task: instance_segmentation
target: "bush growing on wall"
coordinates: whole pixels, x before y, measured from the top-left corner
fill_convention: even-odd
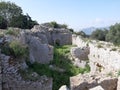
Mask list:
[[[27,46],[23,46],[20,42],[16,41],[13,41],[9,44],[11,45],[9,45],[13,52],[15,57],[26,57],[28,53],[28,51]]]
[[[10,35],[17,36],[18,35],[20,31],[18,30],[14,30],[11,28],[8,29],[8,31],[7,29],[5,33]]]

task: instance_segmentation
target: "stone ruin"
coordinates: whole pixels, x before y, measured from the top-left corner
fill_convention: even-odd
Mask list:
[[[24,45],[28,46],[29,50],[29,55],[30,61],[31,63],[36,62],[43,63],[41,64],[49,63],[52,59],[53,61],[53,51],[54,45],[68,45],[72,44],[72,34],[68,29],[62,28],[53,28],[45,24],[40,24],[42,25],[36,25],[30,30],[22,30],[17,28],[13,28],[11,29],[19,30],[19,35],[17,37],[12,35],[6,35],[2,38],[0,38],[0,43],[2,44],[4,42],[10,42],[16,40],[23,44]]]
[[[29,54],[30,62],[32,63],[36,62],[44,64],[49,63],[53,58],[53,53],[54,45],[67,45],[72,43],[72,44],[78,46],[71,49],[72,60],[73,64],[79,67],[85,67],[89,59],[89,65],[91,69],[90,73],[86,74],[81,74],[76,76],[70,77],[70,90],[120,90],[120,77],[117,77],[117,74],[120,68],[120,51],[118,47],[114,47],[111,43],[102,42],[98,42],[93,40],[92,41],[83,39],[81,37],[73,35],[73,37],[69,30],[62,28],[56,29],[58,28],[53,28],[49,26],[45,26],[43,23],[42,25],[38,25],[31,29],[33,30],[20,30],[20,32],[18,36],[14,36],[6,35],[2,38],[0,38],[0,44],[2,44],[6,42],[10,42],[14,40],[16,40],[20,41],[23,45],[27,45],[29,49]],[[52,90],[52,82],[53,82],[52,78],[49,78],[45,76],[39,76],[40,78],[36,81],[25,81],[21,76],[19,72],[18,73],[19,69],[26,69],[27,67],[26,63],[25,62],[21,62],[21,63],[13,61],[11,57],[0,53],[0,90]],[[62,86],[59,90],[69,90],[66,86]],[[37,77],[38,76],[36,73],[32,73],[33,77]]]
[[[38,62],[38,63],[47,64],[52,60],[53,60],[53,53],[54,45],[65,45],[72,44],[72,34],[68,29],[60,28],[54,28],[44,25],[46,24],[40,24],[42,25],[38,25],[34,26],[31,30],[22,30],[17,28],[13,28],[11,29],[19,30],[19,32],[18,36],[10,35],[4,35],[4,36],[0,38],[0,44],[8,43],[12,41],[18,41],[24,45],[25,45],[28,47],[29,51],[29,59],[31,63]],[[12,57],[8,56],[5,55],[0,53],[0,90],[52,90],[52,85],[53,81],[52,78],[49,78],[45,76],[39,76],[37,73],[33,72],[32,77],[35,78],[40,78],[36,81],[27,80],[24,80],[19,72],[19,70],[25,70],[29,67],[26,64],[25,60],[23,58],[22,62],[17,62],[17,60],[13,60]],[[1,31],[2,33],[2,30]]]
[[[60,45],[68,45],[72,44],[72,34],[68,29],[62,28],[53,28],[49,26],[50,27],[47,27],[43,24],[39,25],[35,25],[31,31],[32,31],[33,35],[38,36],[36,37],[42,38],[40,39],[44,42],[42,43],[47,43],[51,45],[57,45],[55,44]]]
[[[105,90],[119,90],[120,88],[117,87],[120,86],[120,85],[118,85],[120,82],[117,77],[112,77],[100,74],[98,75],[94,75],[96,74],[92,75],[88,73],[88,74],[79,75],[71,77],[70,80],[71,90],[102,90],[100,89]],[[99,85],[99,88],[95,89],[94,88],[98,87]]]
[[[0,90],[52,90],[52,78],[49,78],[45,76],[40,76],[38,80],[37,81],[25,80],[24,80],[19,72],[20,68],[24,67],[23,66],[22,63],[17,62],[13,61],[11,57],[9,56],[3,55],[5,54],[0,54],[0,65],[1,63],[0,68]],[[37,76],[37,75],[33,73],[34,74],[33,77],[34,78],[38,77]]]
[[[91,70],[90,73],[84,74],[83,75],[81,74],[76,76],[70,77],[70,89],[73,90],[120,90],[120,77],[118,77],[118,73],[120,70],[120,49],[119,47],[115,47],[113,44],[106,42],[92,40],[88,40],[84,39],[79,36],[73,35],[72,42],[72,44],[78,46],[74,48],[76,49],[76,51],[80,53],[76,53],[75,54],[75,50],[71,50],[74,51],[74,52],[70,53],[72,54],[74,58],[81,60],[79,61],[84,61],[85,58],[81,58],[79,57],[85,56],[85,57],[87,56],[89,60],[89,65]],[[82,49],[82,48],[86,48],[87,46],[87,50]],[[86,53],[84,52],[88,50],[89,53]]]

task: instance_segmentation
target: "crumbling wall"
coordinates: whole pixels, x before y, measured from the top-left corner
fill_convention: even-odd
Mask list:
[[[120,49],[114,46],[110,43],[106,42],[98,41],[91,40],[90,42],[89,40],[87,41],[83,40],[81,37],[77,36],[74,35],[73,38],[73,44],[79,46],[77,47],[82,47],[80,48],[87,46],[88,46],[90,50],[89,53],[90,51],[89,56],[89,60],[92,74],[93,73],[95,73],[97,71],[101,72],[104,71],[106,73],[113,71],[119,71],[120,69]]]
[[[113,51],[112,48],[109,48],[105,46],[106,47],[102,46],[104,47],[99,47],[98,45],[94,44],[89,44],[90,48],[90,51],[89,58],[92,71],[95,72],[97,69],[97,67],[99,67],[99,70],[102,71],[102,70],[106,72],[107,73],[108,72],[115,71],[119,71],[120,69],[120,52],[118,51]],[[96,67],[97,65],[96,70],[95,69],[93,65],[96,65]]]
[[[52,78],[49,78],[45,76],[40,76],[36,81],[28,80],[24,80],[19,72],[21,64],[16,61],[15,61],[10,57],[2,54],[0,57],[1,57],[1,61],[2,61],[0,66],[2,66],[2,73],[1,72],[0,74],[2,74],[2,78],[1,76],[0,79],[0,80],[2,79],[1,83],[0,84],[2,88],[2,89],[0,87],[0,90],[48,90],[52,90]]]
[[[97,75],[92,75],[88,73],[88,74],[79,75],[71,77],[70,78],[70,84],[71,90],[91,90],[89,89],[93,88],[97,86],[101,86],[103,89],[104,90],[120,90],[116,88],[118,87],[117,86],[118,78],[114,77],[106,76],[101,74]]]
[[[67,45],[72,44],[72,34],[68,29],[60,28],[54,28],[48,27],[44,25],[36,25],[32,28],[31,32],[32,30],[33,35],[38,37],[41,38],[41,34],[42,34],[42,39],[43,37],[44,35],[44,39],[41,40],[43,40],[47,42],[49,43],[47,44],[54,45],[56,44],[56,40],[59,40],[59,45]],[[46,39],[47,37],[47,41]]]

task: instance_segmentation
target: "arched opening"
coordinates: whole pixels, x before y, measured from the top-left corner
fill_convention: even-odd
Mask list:
[[[60,46],[60,40],[58,39],[56,39],[54,43],[54,45],[59,46]]]

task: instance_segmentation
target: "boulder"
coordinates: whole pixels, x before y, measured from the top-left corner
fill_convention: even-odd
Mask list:
[[[76,66],[84,68],[86,65],[86,60],[88,60],[89,48],[87,47],[82,48],[78,47],[74,47],[72,48],[71,49],[71,54],[74,60],[72,60],[73,64]]]
[[[81,75],[81,74],[76,76],[70,77],[70,84],[71,90],[92,90],[90,89],[97,87],[95,86],[100,86],[104,89],[102,90],[116,90],[117,88],[117,83],[118,79],[114,77],[109,77],[105,75],[100,74],[96,75],[92,75],[89,73],[87,74],[85,74]],[[94,90],[98,90],[100,89],[96,89]]]
[[[29,50],[29,58],[31,63],[37,62],[39,63],[46,64],[44,63],[49,63],[51,59],[52,61],[53,57],[53,47],[50,45],[49,45],[46,37],[43,33],[35,31],[31,32],[33,31],[29,31],[25,30],[27,31],[22,31],[20,34],[19,38],[18,39],[21,43],[28,46]]]
[[[113,78],[108,77],[104,78],[101,78],[99,84],[100,85],[102,86],[104,90],[116,90],[117,88],[117,83],[118,79],[117,78]]]
[[[73,58],[77,58],[81,60],[85,60],[88,59],[89,50],[90,49],[86,47],[82,48],[78,47],[75,47],[71,48],[71,56],[72,54]]]

